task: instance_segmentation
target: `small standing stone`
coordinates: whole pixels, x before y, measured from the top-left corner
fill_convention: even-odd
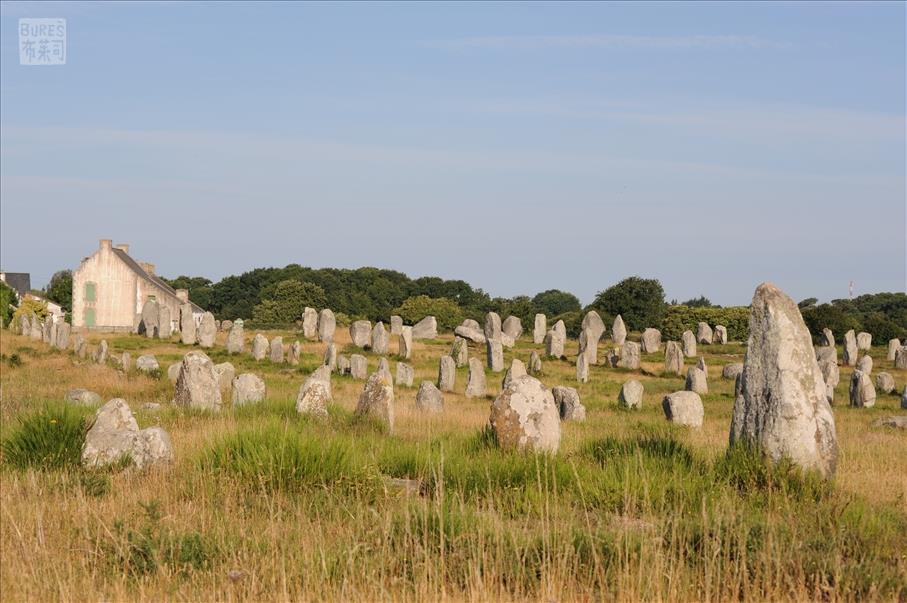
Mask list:
[[[449,392],[454,390],[456,374],[456,364],[453,358],[446,355],[441,357],[439,362],[438,385],[438,389],[443,392]]]
[[[504,370],[503,344],[499,339],[486,339],[486,348],[487,364],[488,368],[494,372],[499,372]]]
[[[349,327],[349,331],[352,343],[358,348],[363,349],[370,345],[371,331],[371,323],[367,320],[358,320],[351,323]]]
[[[160,339],[168,339],[171,337],[173,328],[172,325],[171,312],[169,306],[161,305],[159,312],[159,330],[158,335]]]
[[[389,430],[393,432],[395,418],[393,385],[389,376],[380,371],[376,371],[369,377],[359,398],[355,414],[357,416],[371,416],[386,425]]]
[[[486,339],[500,339],[502,331],[501,318],[496,312],[488,312],[486,315],[483,333]]]
[[[641,338],[641,349],[643,353],[649,354],[658,352],[661,347],[661,333],[658,329],[648,328],[643,331]]]
[[[895,391],[895,383],[893,378],[888,372],[879,372],[876,377],[876,388],[886,394],[890,394]]]
[[[318,340],[325,342],[332,342],[333,340],[336,327],[336,321],[334,313],[330,309],[324,308],[319,314],[317,324]]]
[[[555,453],[559,447],[561,436],[559,410],[552,393],[533,377],[527,375],[513,380],[501,393],[492,404],[489,422],[499,446],[504,449],[527,449],[539,452]]]
[[[323,359],[323,365],[328,367],[333,372],[337,367],[337,354],[338,354],[336,345],[332,342],[326,347]]]
[[[438,334],[437,319],[433,316],[427,316],[412,326],[412,338],[417,340],[424,339],[433,339],[437,338]]]
[[[314,308],[306,307],[305,306],[303,314],[303,336],[307,339],[316,339],[318,336],[318,313]]]
[[[857,369],[862,371],[868,375],[871,374],[873,366],[873,362],[872,358],[868,355],[863,355],[859,360],[856,366]]]
[[[697,341],[695,335],[689,330],[683,332],[681,338],[683,355],[686,357],[693,357],[697,355]]]
[[[867,332],[859,332],[856,337],[857,346],[858,350],[871,350],[872,335]]]
[[[273,363],[284,363],[284,350],[283,341],[281,336],[275,336],[270,343],[270,361]]]
[[[390,335],[400,335],[402,331],[403,323],[402,317],[393,314],[390,318]]]
[[[332,401],[331,372],[328,367],[322,366],[312,373],[300,387],[296,402],[296,413],[309,415],[321,419],[328,418],[327,402]]]
[[[443,411],[443,396],[442,391],[437,388],[431,381],[423,381],[420,386],[416,398],[416,408],[424,412],[439,413]]]
[[[240,354],[244,352],[244,338],[243,319],[236,319],[227,337],[227,352],[230,354]]]
[[[620,358],[618,362],[619,367],[628,369],[637,370],[640,368],[640,349],[639,344],[631,341],[625,341],[623,345],[620,346]]]
[[[722,370],[722,378],[727,379],[735,379],[743,370],[743,363],[730,363],[732,364],[725,365]]]
[[[256,375],[249,373],[244,373],[235,377],[232,382],[232,404],[235,406],[241,406],[250,403],[255,403],[263,401],[266,396],[266,387],[264,381]]]
[[[263,360],[268,353],[269,347],[269,343],[266,337],[262,334],[258,332],[253,339],[251,349],[251,354],[254,360],[259,361]]]
[[[590,310],[585,315],[582,322],[581,327],[582,330],[589,330],[591,335],[593,335],[595,342],[598,343],[604,334],[606,329],[604,324],[599,314],[594,310]]]
[[[388,353],[389,335],[382,321],[376,323],[371,331],[371,349],[373,353],[383,355]]]
[[[364,356],[357,354],[351,355],[349,360],[350,366],[350,374],[353,378],[363,380],[367,379],[368,375],[368,365],[367,360]]]
[[[136,361],[136,370],[140,372],[152,375],[160,371],[160,366],[155,356],[150,354],[139,356]]]
[[[904,345],[896,351],[894,363],[896,369],[907,369],[907,345]]]
[[[685,384],[685,390],[697,393],[698,394],[708,394],[708,388],[706,375],[704,371],[696,367],[691,367],[688,371]]]
[[[546,334],[544,342],[546,356],[553,358],[562,358],[564,355],[564,349],[565,341],[556,330],[552,329]]]
[[[699,322],[697,326],[697,334],[696,338],[698,343],[705,344],[711,344],[713,340],[713,331],[711,327],[705,322]]]
[[[851,328],[845,335],[844,340],[843,361],[846,366],[855,366],[858,359],[858,348],[854,331]]]
[[[728,340],[727,328],[722,325],[716,325],[714,330],[713,339],[713,343],[722,345],[727,344]]]
[[[890,340],[888,345],[887,358],[888,361],[894,361],[896,357],[897,350],[901,347],[901,343],[899,339],[895,338]],[[61,349],[65,348],[64,344]]]
[[[667,420],[676,424],[692,427],[702,427],[704,415],[704,410],[700,396],[696,393],[691,391],[680,391],[665,396],[662,404],[664,413]]]
[[[349,357],[342,354],[338,354],[337,359],[336,372],[341,375],[346,375],[351,374],[351,361]]]
[[[213,348],[215,341],[217,332],[217,328],[215,324],[215,318],[211,312],[205,312],[203,315],[197,331],[197,336],[198,344],[203,348]]]
[[[586,420],[586,409],[581,402],[579,394],[575,388],[562,386],[557,386],[552,388],[552,393],[555,403],[559,410],[559,415],[562,420],[567,421],[571,420],[581,422]]]
[[[684,354],[677,342],[670,341],[666,344],[665,353],[665,365],[664,369],[666,373],[673,373],[679,375],[681,375],[683,371],[684,361]]]
[[[620,407],[630,409],[640,409],[644,390],[642,383],[637,380],[629,380],[622,385],[618,398],[618,403]]]
[[[563,320],[558,320],[552,328],[552,330],[559,335],[562,342],[566,342],[567,339],[566,326]]]
[[[404,359],[410,359],[412,356],[413,338],[412,333],[412,327],[408,326],[403,326],[398,340],[398,356]]]
[[[502,389],[507,387],[512,380],[528,374],[526,368],[523,362],[518,359],[514,358],[511,363],[511,365],[505,374],[505,376],[502,382]]]
[[[414,370],[412,366],[402,362],[398,362],[396,366],[396,379],[395,381],[396,385],[400,385],[408,387],[412,387],[414,378]]]
[[[612,335],[611,335],[613,343],[617,345],[621,345],[626,341],[627,331],[626,327],[621,315],[618,314],[613,323],[612,331]]]
[[[217,378],[219,387],[222,391],[232,387],[233,381],[236,376],[236,371],[234,365],[228,362],[216,364],[214,366],[215,374]]]
[[[828,328],[823,328],[822,332],[823,334],[823,346],[835,347],[835,340],[832,331]]]
[[[545,314],[537,313],[534,318],[533,341],[536,345],[543,343],[547,330],[547,319]]]
[[[576,363],[576,378],[579,383],[584,383],[588,382],[589,374],[588,361],[586,355],[581,353],[577,356]]]
[[[586,356],[587,365],[594,365],[598,363],[598,338],[594,330],[589,328],[584,328],[581,332],[579,338],[579,354]]]
[[[107,362],[108,352],[108,344],[106,340],[102,340],[99,345],[95,357],[95,361],[99,364],[104,364]]]
[[[174,401],[176,405],[212,410],[220,410],[222,402],[221,392],[211,359],[205,354],[201,352],[188,352],[180,364],[180,369],[175,388]]]
[[[301,358],[302,348],[301,343],[297,340],[290,346],[287,359],[288,363],[292,366],[298,366]]]
[[[180,316],[180,339],[182,344],[187,345],[193,345],[197,342],[196,329],[196,324],[191,303],[182,303],[179,308]]]
[[[468,345],[466,340],[462,337],[456,336],[451,348],[450,356],[453,357],[457,367],[462,367],[468,365]]]
[[[503,333],[506,334],[514,340],[519,339],[523,332],[523,327],[519,318],[511,315],[504,320],[501,327]]]
[[[874,407],[876,400],[876,392],[871,380],[869,374],[855,368],[851,378],[849,393],[850,399],[850,405],[856,407]]]
[[[478,358],[473,357],[468,360],[469,372],[468,381],[465,392],[466,398],[483,397],[486,392],[486,378],[484,366]]]
[[[540,374],[542,370],[542,364],[540,356],[536,350],[533,350],[530,355],[528,367],[528,371],[530,375],[536,376]]]

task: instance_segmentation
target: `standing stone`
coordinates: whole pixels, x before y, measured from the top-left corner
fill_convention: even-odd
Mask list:
[[[637,380],[629,380],[622,385],[618,398],[618,403],[620,407],[628,409],[640,409],[644,390],[642,383]]]
[[[467,319],[460,325],[456,327],[454,331],[455,335],[462,337],[475,343],[482,344],[486,344],[486,339],[482,330],[476,321],[469,319]]]
[[[395,381],[396,385],[402,385],[408,387],[412,387],[414,378],[414,370],[412,366],[406,363],[398,362],[396,366],[396,379]]]
[[[697,355],[697,343],[696,338],[690,329],[683,332],[681,339],[683,350],[682,350],[685,357],[693,357]]]
[[[594,310],[590,310],[585,315],[582,321],[581,330],[589,330],[594,337],[594,340],[598,343],[604,335],[606,328],[599,314]]]
[[[903,391],[901,399],[901,409],[907,409],[907,385],[905,385],[904,391]]]
[[[108,354],[108,344],[106,340],[102,340],[99,345],[95,357],[95,361],[99,364],[104,364],[107,362]]]
[[[832,362],[837,363],[837,351],[835,347],[831,346],[820,346],[816,348],[816,357],[818,362],[828,361]]]
[[[537,313],[534,319],[533,339],[533,343],[537,345],[543,343],[547,330],[547,319],[545,314]]]
[[[523,331],[521,320],[517,317],[511,315],[504,320],[501,327],[503,333],[515,341],[522,335]]]
[[[266,337],[260,333],[255,335],[252,341],[251,354],[254,360],[259,361],[263,360],[268,353],[269,347],[269,343]]]
[[[732,364],[725,365],[722,370],[722,378],[727,379],[735,379],[743,370],[743,363],[730,363]]]
[[[303,336],[307,339],[316,339],[318,336],[318,313],[314,308],[306,307],[305,306],[303,314]]]
[[[400,335],[402,332],[403,322],[402,317],[393,314],[390,318],[390,333],[393,337],[395,335]]]
[[[859,332],[856,337],[856,341],[858,350],[871,350],[872,334],[865,332]]]
[[[456,336],[452,345],[450,355],[454,360],[458,368],[468,365],[468,345],[466,340],[462,337]]]
[[[42,340],[43,336],[43,328],[41,323],[37,316],[33,315],[30,322],[30,338],[37,341]]]
[[[683,374],[684,358],[684,354],[679,344],[673,341],[669,341],[666,345],[665,350],[665,360],[664,371],[667,373],[671,373],[679,375]]]
[[[505,374],[505,376],[502,382],[502,389],[506,388],[513,379],[526,375],[527,371],[525,365],[518,359],[514,358],[511,363],[511,365]]]
[[[222,403],[221,392],[211,359],[204,352],[193,351],[185,355],[180,365],[180,371],[175,385],[174,403],[185,407],[213,410],[220,410]]]
[[[552,388],[552,394],[556,405],[558,409],[561,420],[568,421],[576,421],[581,422],[586,420],[586,409],[581,402],[579,394],[575,388],[563,386],[557,386]]]
[[[468,381],[464,395],[468,398],[481,397],[485,396],[486,390],[486,378],[484,366],[478,358],[473,357],[468,360],[469,372]]]
[[[840,380],[840,375],[837,363],[824,360],[818,362],[819,368],[822,374],[826,389],[827,400],[830,405],[834,403],[834,391]]]
[[[263,401],[266,396],[266,386],[263,380],[256,375],[249,373],[244,373],[235,377],[232,382],[232,402],[233,406],[240,406],[251,403],[257,403]]]
[[[537,351],[533,350],[530,355],[528,367],[528,371],[530,375],[536,376],[540,374],[542,370],[542,364],[541,359]]]
[[[214,347],[217,332],[217,328],[215,322],[215,318],[211,312],[205,312],[202,316],[197,332],[197,338],[199,346],[203,348],[209,349]]]
[[[298,366],[300,361],[302,351],[302,347],[299,341],[297,340],[290,346],[287,359],[288,363],[292,366]]]
[[[162,304],[159,309],[159,330],[158,335],[160,339],[170,339],[173,330],[170,307]]]
[[[68,346],[71,333],[71,324],[63,322],[58,325],[56,337],[56,347],[60,350],[66,350]],[[891,359],[893,360],[893,354]]]
[[[127,404],[121,399],[113,399],[98,410],[91,427],[86,434],[81,457],[82,464],[87,467],[101,467],[128,459],[132,465],[141,470],[154,466],[170,463],[173,459],[172,445],[168,433],[160,427],[154,427],[140,430]]]
[[[404,359],[410,359],[412,356],[413,343],[412,328],[411,326],[403,326],[398,340],[398,356]]]
[[[730,433],[730,445],[740,442],[755,446],[775,462],[787,457],[800,467],[818,470],[825,478],[834,475],[838,451],[834,419],[827,397],[826,387],[813,350],[811,336],[795,303],[779,289],[770,283],[763,283],[756,290],[752,301],[749,325],[750,334],[740,381],[740,394],[736,396]]]
[[[323,365],[328,367],[333,372],[337,367],[337,357],[338,353],[336,345],[332,342],[327,345],[323,358]]]
[[[832,331],[828,328],[823,328],[822,332],[823,334],[823,346],[835,347],[835,342],[834,337]]]
[[[182,361],[180,361],[170,365],[167,370],[168,380],[175,385],[182,367]],[[140,356],[136,364],[138,370],[139,361],[143,358]],[[156,359],[154,363],[157,363]]]
[[[567,337],[566,326],[563,320],[558,320],[552,328],[553,331],[558,334],[562,342],[566,343]]]
[[[708,392],[707,378],[705,372],[699,368],[695,367],[691,367],[688,371],[684,389],[687,391],[695,392],[698,394],[707,394]]]
[[[56,345],[56,341],[58,328],[58,323],[54,322],[52,317],[49,317],[48,334],[47,343],[53,347],[57,346]]]
[[[701,370],[706,376],[707,378],[708,374],[708,373],[706,365],[704,359],[704,357],[700,355],[697,362],[697,368]]]
[[[389,375],[377,370],[369,377],[359,398],[355,414],[360,417],[369,416],[378,420],[388,427],[388,431],[393,431],[395,414],[393,385]]]
[[[351,374],[351,362],[350,358],[345,355],[338,354],[337,358],[336,371],[338,374],[343,375]]]
[[[350,368],[349,369],[350,375],[355,379],[364,380],[368,378],[368,364],[367,360],[364,356],[357,354],[352,354],[349,359]]]
[[[556,330],[552,329],[546,335],[544,342],[546,356],[553,358],[562,358],[564,355],[564,340]]]
[[[132,362],[131,358],[131,354],[128,352],[123,352],[119,358],[119,362],[120,366],[123,371],[128,373],[130,371]]]
[[[728,335],[726,326],[721,325],[716,325],[713,336],[713,343],[723,345],[727,344],[728,340]]]
[[[182,344],[187,345],[194,345],[196,342],[196,326],[191,303],[182,303],[179,308],[180,316],[180,339]]]
[[[392,380],[389,363],[387,358],[383,357],[379,359],[377,371],[383,374],[387,377],[389,381],[393,381]]]
[[[876,377],[876,388],[886,394],[890,394],[895,391],[895,383],[893,378],[888,372],[879,372]]]
[[[490,370],[494,372],[499,372],[504,370],[503,344],[499,339],[486,339],[486,355],[487,365]]]
[[[152,299],[147,299],[143,305],[141,313],[141,328],[143,333],[149,338],[156,338],[159,331],[159,306],[156,301]]]
[[[857,369],[862,371],[868,375],[870,375],[872,371],[873,366],[873,362],[872,358],[868,355],[863,355],[859,360],[856,366]]]
[[[613,323],[612,331],[612,335],[611,335],[613,343],[620,345],[626,342],[627,330],[621,315],[618,314]]]
[[[233,321],[229,320],[224,320],[220,322],[218,330],[222,332],[229,333],[233,326]]]
[[[585,328],[581,332],[579,338],[579,354],[585,356],[587,365],[594,365],[598,363],[598,339],[593,329]]]
[[[667,420],[675,424],[692,427],[701,427],[703,423],[704,411],[700,395],[692,391],[680,391],[667,395],[663,400],[662,407]]]
[[[486,315],[483,333],[486,339],[501,339],[502,328],[500,316],[494,312],[488,312]]]
[[[626,341],[620,348],[618,366],[622,368],[637,370],[640,368],[640,345],[631,341]]]
[[[371,323],[367,320],[358,320],[351,323],[349,327],[349,331],[352,343],[358,348],[363,349],[370,345],[371,331]]]
[[[317,327],[319,340],[325,342],[332,342],[333,340],[336,327],[336,321],[334,313],[329,309],[326,308],[321,310],[318,316]]]
[[[896,357],[897,350],[901,347],[901,343],[899,339],[895,338],[890,340],[888,345],[887,360],[890,361],[894,361]],[[62,347],[65,348],[65,345]]]
[[[236,376],[236,371],[234,365],[228,362],[215,364],[213,368],[217,379],[219,388],[223,391],[233,387],[233,381]]]
[[[438,330],[436,318],[433,316],[427,316],[412,326],[412,338],[417,340],[424,339],[435,339],[438,335]]]
[[[576,364],[576,378],[579,383],[587,383],[589,379],[589,370],[588,361],[586,355],[582,353],[577,355]]]
[[[227,337],[227,352],[230,354],[239,354],[244,352],[244,340],[243,319],[236,319]]]
[[[443,411],[443,397],[442,390],[439,390],[431,381],[423,381],[420,386],[416,398],[416,408],[424,412],[439,413]]]
[[[697,334],[696,338],[699,343],[706,344],[711,344],[713,340],[713,331],[711,327],[705,322],[699,322],[697,326]]]
[[[551,391],[544,387],[541,382],[527,375],[512,380],[492,404],[489,422],[499,446],[504,449],[513,449],[555,453],[559,447],[561,434],[559,410]]]
[[[851,378],[849,391],[850,405],[854,407],[874,407],[876,400],[876,392],[869,374],[858,369],[854,370]]]
[[[371,349],[373,353],[383,355],[388,353],[389,335],[382,321],[376,323],[371,331]]]
[[[160,366],[155,356],[150,354],[140,355],[136,361],[136,370],[142,373],[153,375],[160,372]]]
[[[80,359],[84,359],[87,357],[87,353],[88,349],[87,342],[82,334],[78,334],[74,340],[74,351]]]
[[[319,419],[324,419],[328,417],[327,403],[332,400],[331,373],[329,367],[323,366],[313,372],[301,386],[297,396],[296,405],[296,413],[309,415]]]
[[[53,322],[53,316],[49,314],[45,318],[41,326],[41,339],[43,343],[50,344],[51,342],[51,334]]]
[[[661,347],[661,333],[658,329],[648,328],[643,331],[641,338],[641,349],[643,353],[649,354],[658,352]]]
[[[275,336],[270,343],[270,351],[269,355],[271,363],[283,363],[285,359],[283,341],[281,336]]]
[[[94,406],[101,403],[101,396],[95,392],[80,388],[68,390],[64,400],[68,403],[83,406]]]
[[[844,340],[843,361],[846,366],[855,366],[858,359],[858,350],[855,333],[851,328],[845,335]]]
[[[896,351],[894,362],[895,368],[900,369],[907,369],[907,345],[904,345]]]

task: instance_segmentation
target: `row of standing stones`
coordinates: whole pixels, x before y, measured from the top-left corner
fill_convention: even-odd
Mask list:
[[[823,330],[824,345],[813,350],[811,337],[793,300],[768,282],[757,288],[752,305],[746,361],[724,366],[722,376],[736,381],[730,441],[756,446],[774,461],[786,458],[828,477],[833,476],[838,455],[831,404],[838,377],[837,353],[831,331]],[[575,388],[558,386],[548,389],[536,377],[541,371],[541,356],[533,349],[528,367],[514,358],[502,382],[502,390],[492,403],[489,423],[500,447],[556,452],[559,446],[561,420],[584,420],[586,411]],[[366,380],[355,414],[373,416],[394,428],[394,384],[412,387],[414,371],[411,365],[398,361],[394,380],[386,358],[381,358],[377,370],[369,377],[366,357],[338,355],[332,339],[337,325],[332,311],[306,308],[303,318],[303,337],[329,342],[321,365],[300,387],[296,405],[297,412],[325,418],[331,397],[331,374],[336,371]],[[493,372],[503,372],[503,348],[511,348],[524,332],[518,317],[504,319],[490,311],[483,326],[470,319],[457,326],[451,353],[440,358],[437,383],[422,381],[416,397],[416,407],[427,412],[443,411],[443,393],[453,391],[457,367],[469,366],[466,397],[485,397],[486,366]],[[87,465],[104,464],[127,454],[140,469],[173,458],[167,433],[160,428],[139,431],[124,400],[114,398],[100,409],[86,440],[83,459]],[[251,373],[237,375],[231,363],[214,364],[206,354],[195,351],[167,371],[175,385],[174,404],[217,411],[223,404],[222,390],[231,389],[233,405],[259,402],[267,396],[263,379]],[[353,346],[387,355],[391,334],[398,337],[397,355],[405,361],[412,357],[412,340],[437,338],[436,318],[430,316],[410,327],[394,315],[387,330],[382,322],[356,321],[349,326]],[[849,390],[852,406],[873,406],[876,387],[889,394],[896,387],[890,373],[878,373],[875,388],[871,380],[872,358],[858,353],[871,347],[871,334],[848,332],[844,338],[844,364],[855,367]],[[667,420],[694,428],[702,425],[704,412],[700,395],[708,392],[704,359],[700,356],[696,366],[688,369],[684,389],[665,396],[661,405]],[[243,320],[216,322],[209,312],[197,324],[187,303],[180,315],[181,342],[212,348],[217,330],[227,330],[227,352],[244,353]],[[609,334],[613,346],[605,351],[603,365],[638,370],[640,353],[653,354],[662,348],[661,333],[652,327],[643,331],[639,343],[627,341],[627,329],[618,315]],[[665,373],[683,374],[684,358],[697,356],[697,344],[727,343],[727,328],[700,323],[695,334],[686,330],[679,341],[665,343]],[[583,319],[576,364],[578,382],[588,381],[589,366],[599,364],[598,347],[607,330],[598,314],[591,310]],[[268,341],[260,332],[251,341],[252,357],[298,365],[302,346],[296,340],[286,352],[281,336]],[[536,315],[532,342],[544,344],[546,357],[563,359],[567,332],[562,320],[548,330],[544,314]],[[18,330],[65,350],[70,336],[69,327],[23,317]],[[137,330],[149,336],[168,337],[169,316],[152,302],[145,307]],[[622,385],[617,403],[630,409],[640,407],[644,387],[632,378]],[[907,347],[892,339],[887,354],[897,368],[907,368]],[[99,397],[83,390],[72,390],[69,397],[75,403],[99,403]],[[161,370],[153,356],[143,355],[136,361],[137,370],[149,372]],[[468,356],[468,341],[486,345],[486,363]],[[103,340],[93,355],[95,361],[106,362],[108,348]],[[84,358],[85,343],[77,336],[73,348]],[[123,368],[130,368],[127,353],[113,359]],[[907,386],[900,405],[907,409]]]

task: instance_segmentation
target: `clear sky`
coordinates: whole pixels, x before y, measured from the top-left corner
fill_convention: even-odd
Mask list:
[[[770,279],[797,299],[846,297],[851,279],[857,293],[904,290],[907,277],[905,158],[905,3],[501,4],[171,4],[2,3],[0,23],[0,261],[4,270],[29,272],[38,287],[58,268],[74,268],[104,237],[130,243],[133,257],[157,264],[159,274],[219,277],[263,266],[355,267],[368,265],[466,280],[494,295],[532,294],[552,287],[570,290],[587,303],[597,292],[629,274],[660,278],[670,299],[706,295],[719,304],[748,303],[757,283]],[[17,28],[20,17],[64,17],[67,21],[67,65],[19,66]]]

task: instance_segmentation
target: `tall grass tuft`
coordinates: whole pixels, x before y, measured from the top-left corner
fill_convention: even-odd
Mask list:
[[[85,412],[66,405],[47,405],[38,411],[19,419],[19,423],[2,443],[3,462],[16,468],[23,469],[29,468],[46,469],[73,467],[79,466],[86,430]]]

